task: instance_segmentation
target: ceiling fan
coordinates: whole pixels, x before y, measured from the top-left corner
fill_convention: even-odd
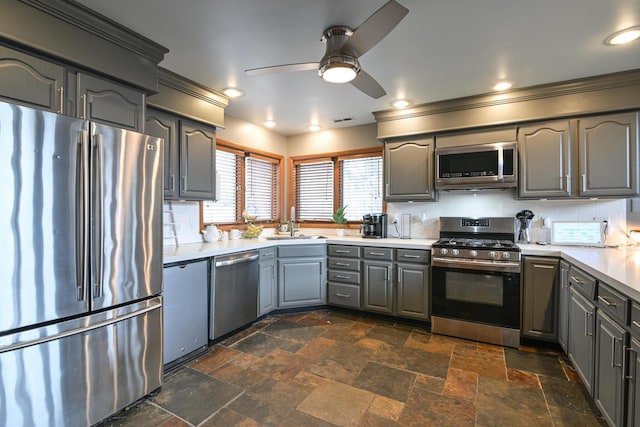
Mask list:
[[[410,11],[394,0],[390,0],[375,12],[360,26],[354,30],[346,26],[334,26],[327,28],[323,33],[322,40],[326,45],[325,56],[318,62],[297,63],[264,67],[245,70],[248,75],[260,75],[273,73],[316,70],[325,81],[336,83],[344,83],[349,82],[358,89],[373,98],[377,99],[387,94],[377,81],[360,67],[359,58],[367,52],[385,37],[405,16]]]

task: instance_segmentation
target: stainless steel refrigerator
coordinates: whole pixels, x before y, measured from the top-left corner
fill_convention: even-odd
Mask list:
[[[159,387],[162,379],[162,169],[163,140],[145,135],[73,118],[0,102],[0,426],[83,426],[98,422]]]

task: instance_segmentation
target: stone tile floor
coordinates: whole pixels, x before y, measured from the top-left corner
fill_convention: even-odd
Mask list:
[[[522,347],[518,350],[431,334],[420,326],[372,317],[359,313],[327,310],[267,317],[249,328],[210,348],[209,352],[167,375],[161,391],[103,423],[108,426],[427,426],[596,426],[606,425],[564,354],[545,349]]]

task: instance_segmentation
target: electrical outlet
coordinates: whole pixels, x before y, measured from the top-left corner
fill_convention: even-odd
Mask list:
[[[597,221],[601,222],[610,223],[610,220],[608,216],[594,216],[593,219],[593,221]]]

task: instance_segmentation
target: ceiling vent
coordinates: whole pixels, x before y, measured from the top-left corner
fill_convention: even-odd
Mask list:
[[[338,123],[350,121],[354,120],[354,118],[352,117],[345,117],[347,118],[334,119],[333,121],[334,123]]]

